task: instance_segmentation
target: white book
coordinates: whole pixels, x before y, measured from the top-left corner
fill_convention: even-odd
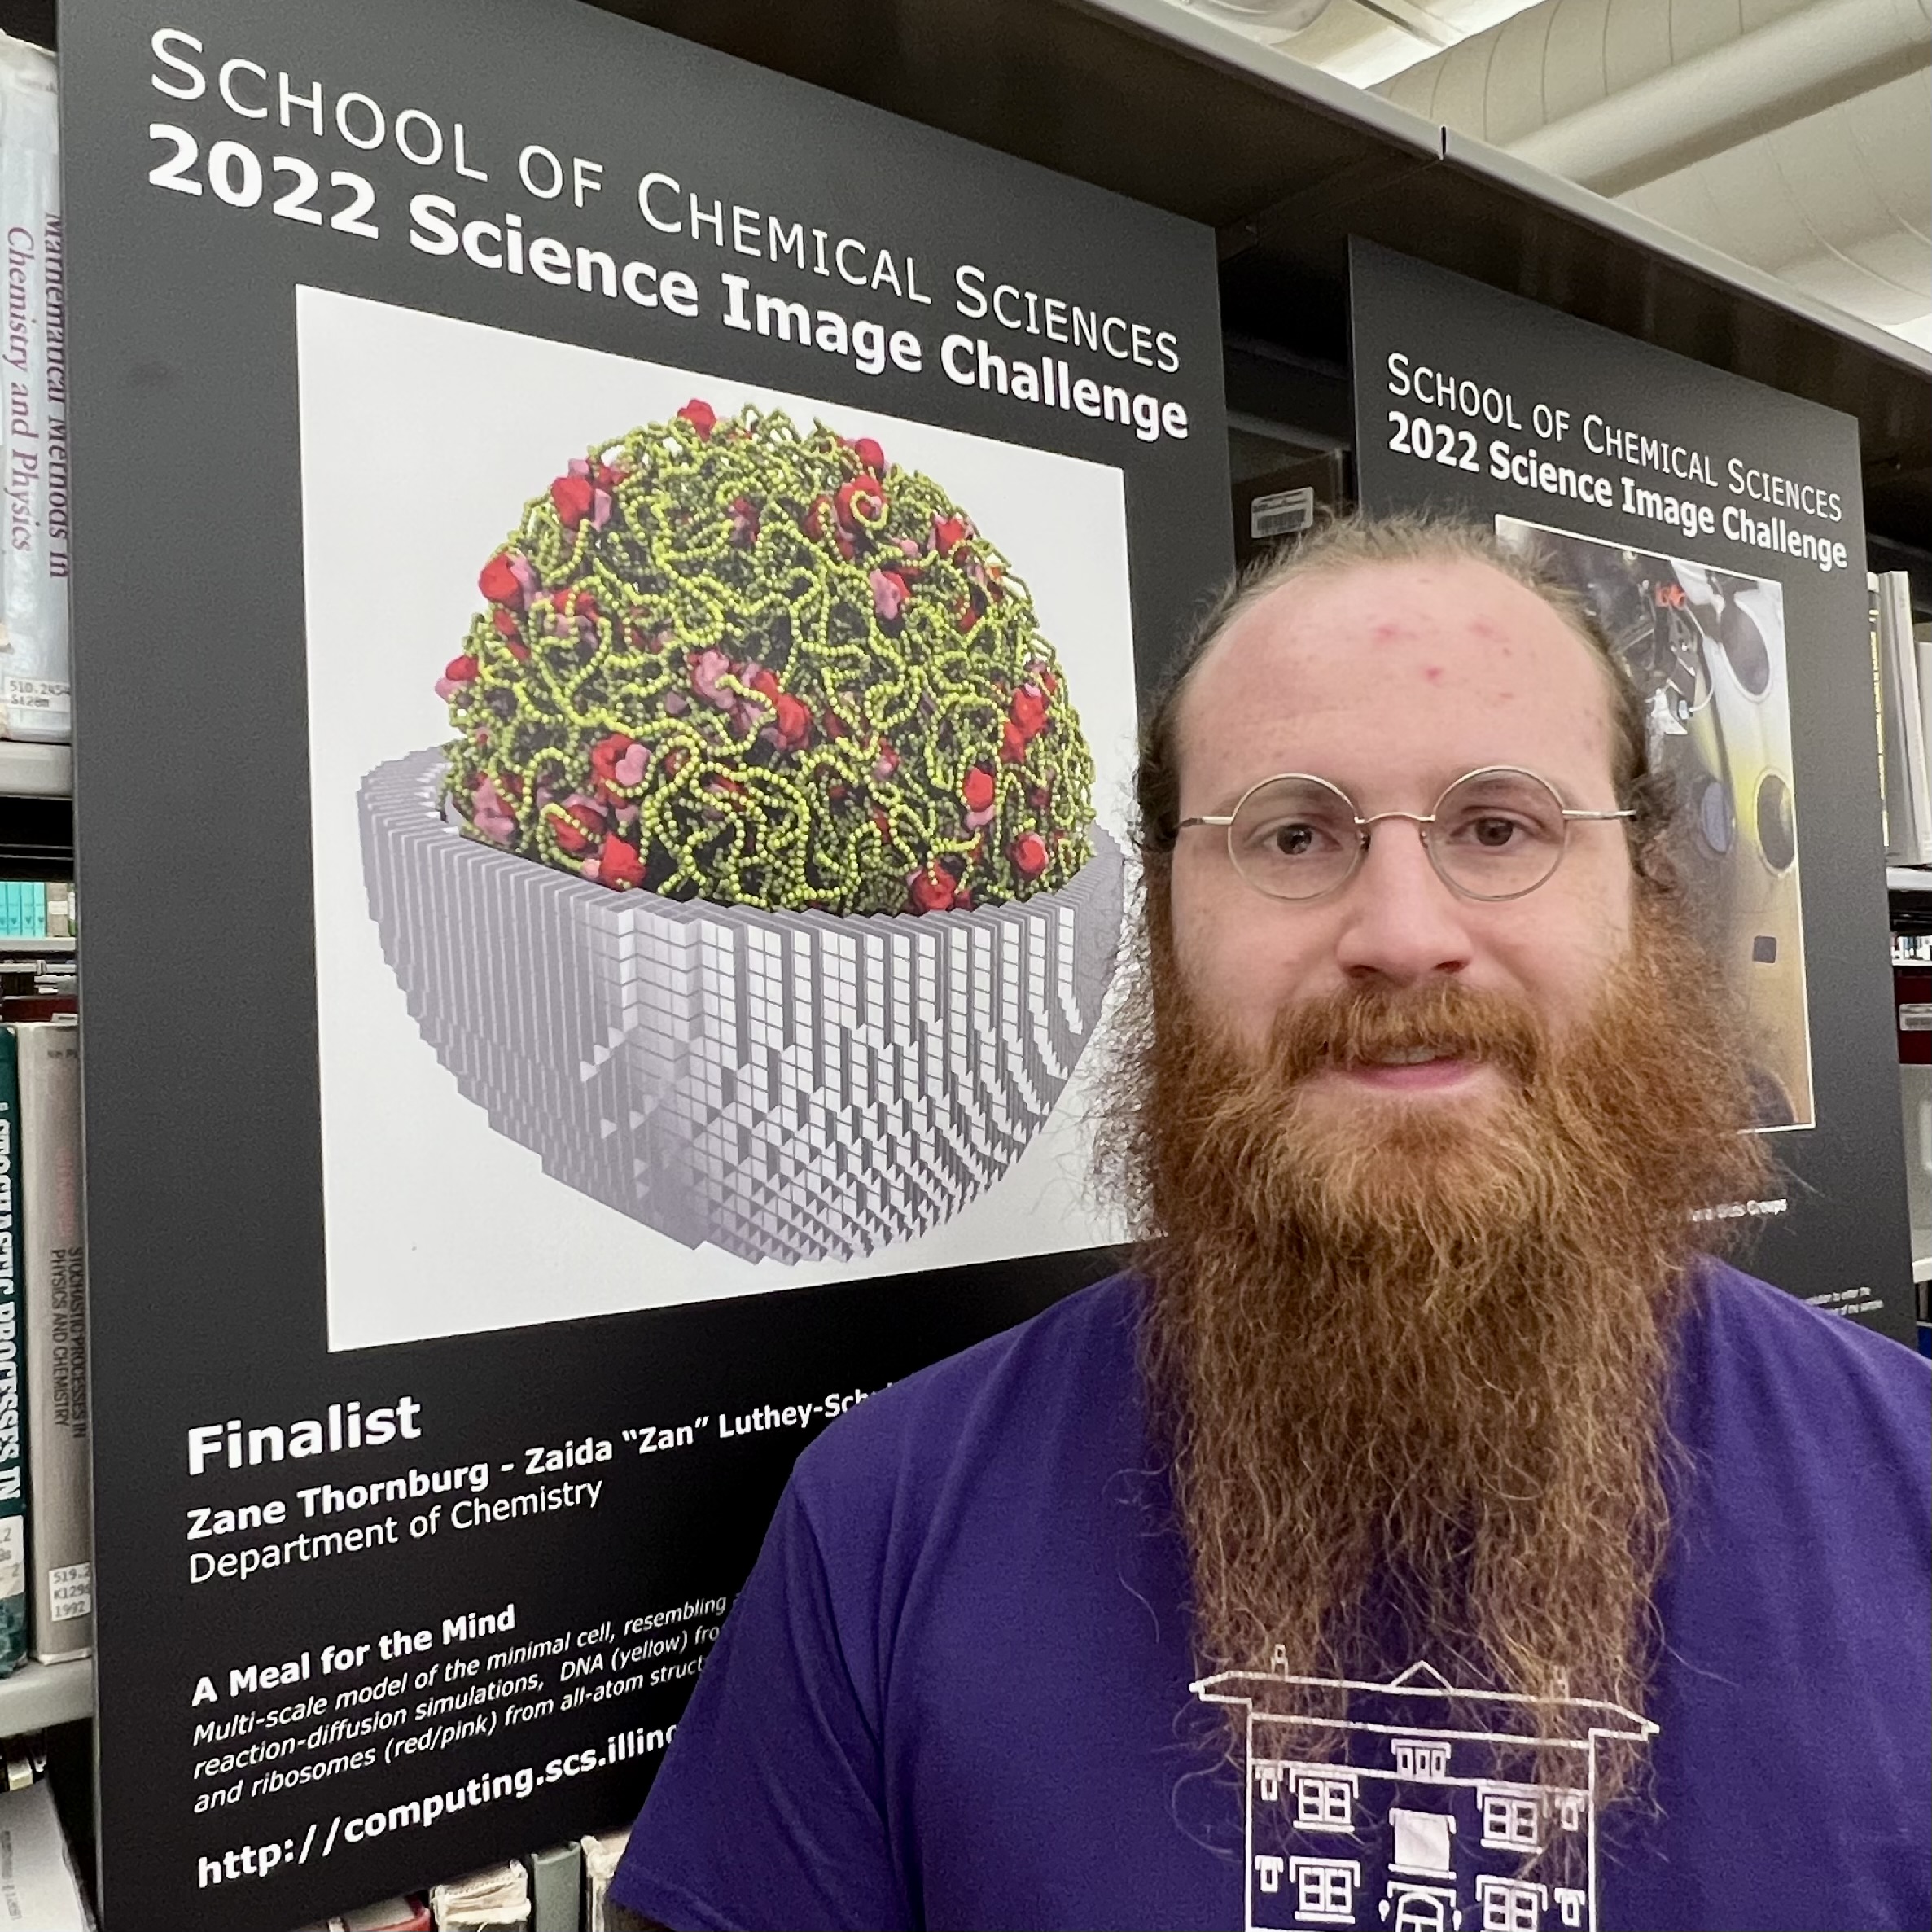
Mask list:
[[[1922,774],[1922,784],[1919,796],[1920,809],[1927,838],[1927,861],[1932,861],[1932,645],[1916,639],[1908,629],[1904,635],[1904,649],[1913,663],[1917,681],[1922,742],[1927,748],[1928,763]]]
[[[608,1932],[608,1890],[628,1842],[629,1826],[603,1833],[585,1836],[580,1841],[584,1862],[585,1893],[584,1932]]]
[[[445,1932],[519,1932],[529,1925],[530,1907],[528,1875],[524,1864],[519,1860],[488,1868],[433,1888],[429,1899],[436,1926]]]
[[[1889,751],[1881,611],[1882,599],[1877,574],[1868,572],[1868,644],[1873,680],[1873,704],[1877,749],[1882,838],[1888,855],[1894,846],[1890,818]]]
[[[33,1656],[46,1663],[89,1654],[94,1639],[90,1417],[79,1098],[79,1028],[69,1019],[15,1025],[20,1102],[19,1180],[20,1249],[26,1292],[28,1553],[32,1572],[31,1640]]]
[[[7,408],[0,414],[0,467],[7,477],[8,537],[0,563],[0,737],[63,743],[71,737],[68,611],[68,458],[64,240],[61,221],[55,61],[47,51],[0,34],[0,225],[9,238]]]
[[[1884,725],[1884,767],[1888,861],[1902,865],[1932,864],[1932,784],[1927,780],[1927,714],[1921,691],[1917,655],[1912,632],[1908,580],[1904,572],[1884,572],[1870,580],[1877,596]]]
[[[0,1794],[0,1925],[33,1929],[33,1932],[94,1932],[48,1785],[38,1781],[24,1789]]]

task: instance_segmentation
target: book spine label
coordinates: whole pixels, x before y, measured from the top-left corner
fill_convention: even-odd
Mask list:
[[[23,1023],[15,1028],[20,1097],[19,1185],[27,1312],[28,1539],[33,1597],[31,1624],[33,1655],[43,1663],[88,1654],[94,1636],[89,1411],[81,1185],[78,1029],[71,1023]]]
[[[24,1286],[20,1273],[20,1218],[17,1190],[17,1162],[20,1104],[14,1036],[11,1029],[0,1027],[0,1675],[10,1674],[24,1658],[27,1652],[28,1607],[27,1554]]]

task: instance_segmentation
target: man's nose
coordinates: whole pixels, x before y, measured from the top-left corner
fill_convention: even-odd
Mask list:
[[[1369,847],[1354,876],[1343,889],[1338,963],[1350,979],[1379,978],[1402,986],[1415,984],[1436,975],[1460,972],[1470,964],[1474,949],[1465,901],[1449,887],[1434,869],[1420,835],[1425,829],[1407,817],[1382,817],[1370,828]]]

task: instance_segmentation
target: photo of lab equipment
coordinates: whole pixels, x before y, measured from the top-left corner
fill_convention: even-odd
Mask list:
[[[1684,827],[1674,852],[1693,923],[1736,992],[1750,1027],[1756,1125],[1763,1131],[1815,1124],[1800,894],[1798,831],[1782,587],[1777,581],[1605,542],[1501,516],[1497,534],[1507,549],[1538,554],[1583,599],[1615,648],[1645,703],[1651,763],[1679,788]]]

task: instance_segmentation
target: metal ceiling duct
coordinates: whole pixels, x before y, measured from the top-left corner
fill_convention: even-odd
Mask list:
[[[1390,100],[1596,191],[1864,318],[1917,338],[1932,312],[1932,170],[1926,163],[1932,42],[1932,0],[1543,0],[1543,3],[1408,69],[1380,90]]]
[[[1932,313],[1932,160],[1928,157],[1927,132],[1932,126],[1932,70],[1922,68],[1865,94],[1760,135],[1622,195],[1624,204],[1680,233],[1692,234],[1846,310],[1924,343],[1924,325]]]
[[[1356,85],[1368,89],[1519,11],[1534,0],[1175,0],[1177,3]]]
[[[1333,3],[1333,0],[1200,0],[1203,11],[1226,15],[1248,30],[1264,32],[1271,37],[1291,36],[1308,28]]]
[[[1925,68],[1932,44],[1932,19],[1925,0],[1820,0],[1725,43],[1677,61],[1654,77],[1543,126],[1511,145],[1518,157],[1610,195],[1856,97]]]

